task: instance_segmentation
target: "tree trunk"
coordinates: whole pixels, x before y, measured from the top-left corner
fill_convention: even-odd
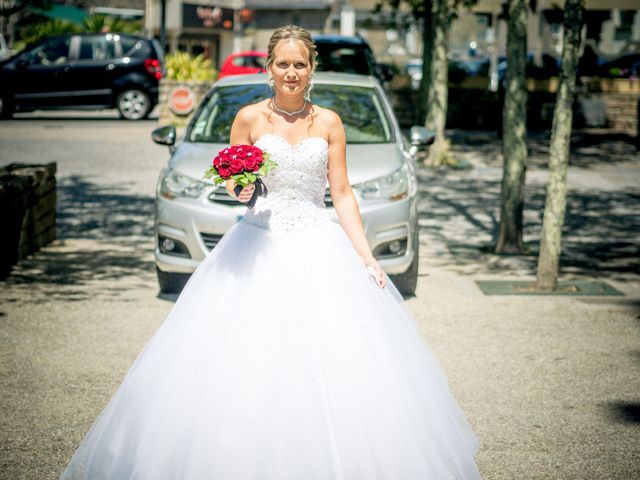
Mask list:
[[[434,165],[440,164],[442,146],[446,145],[444,132],[446,124],[447,112],[448,82],[448,60],[447,56],[448,50],[449,10],[448,0],[433,0],[433,48],[432,52],[430,81],[428,87],[427,115],[425,125],[427,129],[433,130],[436,134],[436,140],[430,149],[428,163]]]
[[[527,90],[526,85],[527,17],[527,0],[509,0],[507,51],[508,62],[506,88],[503,115],[503,151],[504,161],[501,198],[501,207],[499,233],[495,251],[499,253],[523,253],[522,229],[524,188],[527,154],[526,135],[527,137],[526,118]]]
[[[422,69],[423,73],[419,89],[419,118],[421,123],[425,123],[426,119],[426,114],[428,110],[428,92],[431,81],[431,73],[433,42],[433,0],[423,0],[423,7],[422,18],[423,22],[422,37],[422,42],[423,46],[422,57],[423,62]]]
[[[538,260],[537,281],[537,289],[549,291],[556,289],[561,249],[561,233],[564,221],[566,203],[567,181],[567,174],[570,139],[572,128],[572,106],[574,98],[577,61],[580,44],[582,23],[582,9],[581,0],[565,0],[562,63],[557,96],[553,118],[549,165],[550,174],[544,212],[540,252]]]

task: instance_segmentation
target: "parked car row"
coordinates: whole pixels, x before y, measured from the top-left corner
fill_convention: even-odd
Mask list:
[[[640,53],[625,54],[615,59],[610,60],[599,57],[591,50],[587,48],[578,63],[577,72],[578,77],[585,76],[591,76],[603,78],[640,78]],[[487,78],[490,74],[490,58],[480,57],[463,60],[450,59],[448,64],[449,74],[449,80],[453,83],[459,83],[467,77],[483,76]],[[535,63],[533,54],[527,54],[526,76],[536,79],[545,79],[558,76],[560,72],[560,59],[547,54],[542,54],[540,66]],[[422,59],[417,58],[408,60],[403,69],[403,73],[409,77],[412,89],[418,89],[422,78]],[[504,85],[507,67],[507,59],[504,55],[497,58],[496,73],[499,85]]]
[[[162,49],[156,40],[125,34],[107,33],[103,34],[68,34],[48,38],[5,61],[0,61],[0,118],[10,118],[14,112],[25,112],[37,109],[74,108],[117,108],[123,118],[132,120],[146,118],[158,101],[159,81],[165,71]],[[383,83],[391,78],[391,69],[375,61],[373,52],[366,41],[360,38],[335,35],[317,35],[313,38],[317,46],[318,71],[330,71],[373,76]],[[265,72],[266,52],[249,51],[231,54],[220,68],[219,78],[234,75]]]

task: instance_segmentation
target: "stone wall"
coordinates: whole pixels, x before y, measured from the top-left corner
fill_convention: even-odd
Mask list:
[[[212,84],[209,82],[183,81],[162,79],[160,83],[159,102],[159,126],[172,125],[179,129],[184,129],[197,109],[197,107],[187,115],[179,115],[173,112],[169,106],[169,96],[175,87],[186,86],[194,93],[194,105],[198,106],[209,90]]]
[[[3,226],[3,233],[0,237],[0,279],[5,278],[9,275],[12,265],[56,239],[56,162],[41,165],[11,164],[0,169],[0,221]]]
[[[609,129],[613,133],[621,133],[639,137],[640,81],[624,79],[596,79],[579,86],[576,101],[575,127],[600,127]],[[499,129],[501,124],[502,103],[503,99],[498,93],[488,91],[486,83],[478,82],[479,78],[469,78],[459,84],[450,83],[447,122],[447,128],[476,129]],[[528,116],[527,123],[530,130],[543,130],[551,127],[558,82],[554,78],[546,80],[529,80]],[[415,107],[420,104],[417,93],[408,86],[408,81],[394,79],[390,93],[392,105],[402,127],[407,128],[420,122],[419,110]],[[476,80],[475,84],[467,80]]]

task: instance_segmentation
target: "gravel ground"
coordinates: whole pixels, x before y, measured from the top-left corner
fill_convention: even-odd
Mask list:
[[[495,234],[500,180],[499,144],[487,132],[452,132],[458,156],[474,167],[466,170],[420,170],[422,258],[417,296],[407,300],[424,337],[443,364],[455,395],[482,441],[477,463],[486,479],[628,479],[640,477],[640,299],[638,218],[640,158],[625,140],[594,134],[577,138],[569,179],[571,187],[563,262],[564,278],[603,279],[626,294],[622,297],[534,297],[484,296],[474,282],[479,279],[533,278],[544,188],[545,136],[532,134],[526,196],[525,237],[529,252],[517,257],[493,255],[488,248]],[[102,116],[24,116],[0,128],[0,163],[57,160],[59,167],[59,240],[20,264],[8,280],[0,283],[0,409],[0,479],[56,479],[89,427],[116,389],[130,364],[169,312],[175,299],[158,296],[152,258],[153,192],[157,173],[168,153],[148,141],[153,122],[125,123]]]

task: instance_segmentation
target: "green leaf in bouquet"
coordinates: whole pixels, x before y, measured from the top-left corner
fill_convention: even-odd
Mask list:
[[[225,182],[225,181],[226,180],[221,177],[217,177],[214,179],[214,183],[217,185],[218,185]]]
[[[248,179],[246,177],[244,173],[240,173],[242,174],[237,174],[232,176],[232,178],[236,184],[245,187],[250,183]]]

